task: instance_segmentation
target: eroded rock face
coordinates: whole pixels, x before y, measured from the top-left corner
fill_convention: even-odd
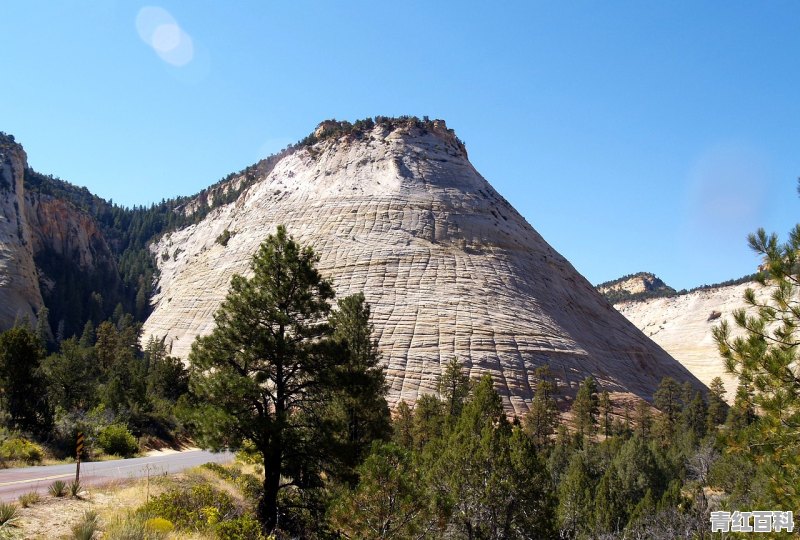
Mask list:
[[[6,136],[0,134],[0,331],[10,328],[17,322],[25,318],[32,322],[36,321],[36,315],[43,305],[36,267],[34,263],[31,230],[27,217],[23,183],[27,157],[22,147]]]
[[[421,393],[432,392],[443,365],[455,355],[472,376],[491,373],[509,411],[525,413],[536,385],[533,374],[536,367],[548,363],[567,393],[574,393],[580,381],[591,373],[608,391],[650,398],[663,375],[700,382],[624,318],[495,191],[468,162],[463,145],[441,121],[431,129],[377,126],[362,137],[323,141],[290,153],[232,203],[214,210],[204,221],[166,236],[153,246],[161,270],[153,312],[144,325],[143,339],[166,336],[174,355],[186,358],[195,337],[209,333],[214,325],[212,316],[224,298],[234,273],[249,275],[248,263],[262,241],[282,223],[300,243],[313,246],[321,257],[319,268],[332,280],[339,296],[363,291],[372,308],[375,333],[387,372],[390,403],[415,400]],[[232,234],[224,247],[217,239],[227,229]]]
[[[726,319],[734,336],[742,335],[733,320],[732,314],[735,310],[745,308],[744,291],[748,288],[754,289],[759,302],[768,302],[770,291],[755,282],[737,285],[697,291],[679,296],[621,303],[616,306],[621,313],[690,371],[707,386],[714,377],[721,377],[726,387],[728,401],[732,402],[735,395],[737,379],[727,372],[712,335],[712,329]]]
[[[114,258],[105,238],[92,217],[68,202],[49,195],[25,191],[24,177],[27,166],[27,158],[23,148],[10,137],[0,134],[0,331],[7,329],[26,318],[32,323],[36,321],[38,312],[44,305],[42,292],[51,290],[57,280],[36,266],[37,257],[45,253],[55,253],[76,264],[80,269],[91,271],[102,265],[111,272],[116,272]]]
[[[36,193],[26,194],[27,219],[30,223],[34,255],[45,249],[74,260],[83,269],[92,270],[99,264],[114,266],[113,256],[104,236],[91,216],[77,209],[70,203],[50,196]]]

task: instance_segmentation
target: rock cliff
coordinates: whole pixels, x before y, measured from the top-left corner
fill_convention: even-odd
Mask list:
[[[92,276],[100,266],[107,273],[116,274],[115,259],[102,232],[93,218],[68,201],[47,194],[26,190],[27,158],[23,149],[12,137],[2,134],[0,138],[0,330],[5,330],[26,317],[33,323],[44,304],[43,296],[63,295],[64,291],[53,290],[58,286],[68,286],[63,280],[66,264],[74,271]]]
[[[213,314],[226,294],[233,274],[247,274],[249,260],[265,237],[283,223],[299,242],[312,246],[322,256],[318,267],[332,280],[339,296],[363,290],[372,307],[376,335],[388,378],[390,403],[415,400],[420,393],[432,392],[443,365],[455,355],[473,377],[489,372],[510,411],[525,413],[536,385],[534,368],[548,363],[567,394],[573,394],[582,378],[592,374],[609,392],[649,398],[664,375],[699,385],[699,381],[621,315],[496,192],[469,163],[464,146],[443,122],[380,122],[353,134],[335,123],[322,124],[312,138],[266,167],[256,167],[258,178],[233,202],[213,210],[199,223],[168,234],[151,247],[161,268],[152,313],[144,325],[143,339],[166,337],[174,355],[187,358],[193,338],[213,330]]]
[[[0,330],[5,330],[24,318],[33,322],[43,305],[34,258],[31,229],[27,217],[27,208],[24,189],[24,174],[27,164],[27,157],[22,147],[15,142],[12,137],[0,133]]]
[[[754,282],[735,285],[700,290],[676,296],[621,303],[616,305],[617,309],[636,326],[682,364],[707,386],[714,377],[721,376],[728,392],[726,399],[733,401],[737,383],[735,377],[727,373],[712,335],[712,328],[727,319],[735,335],[741,335],[732,319],[732,312],[745,307],[744,292],[748,287],[753,288],[759,301],[768,301],[769,290]]]

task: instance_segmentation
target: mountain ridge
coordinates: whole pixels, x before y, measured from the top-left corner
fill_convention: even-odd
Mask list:
[[[234,273],[248,274],[248,260],[266,234],[282,223],[297,240],[320,253],[320,270],[333,281],[340,295],[363,291],[373,308],[376,336],[385,359],[392,403],[434,391],[443,363],[456,355],[471,375],[493,374],[508,409],[520,415],[526,410],[536,383],[532,373],[537,365],[550,364],[567,395],[573,393],[584,376],[593,375],[612,392],[649,398],[663,375],[698,382],[688,372],[626,322],[562,256],[556,252],[470,164],[462,144],[442,121],[429,127],[411,121],[387,128],[376,123],[357,134],[342,132],[316,140],[285,157],[270,172],[244,191],[236,202],[216,208],[200,222],[163,236],[152,248],[159,265],[159,283],[152,314],[144,325],[144,335],[166,340],[175,355],[186,358],[194,337],[211,331],[214,314]]]
[[[311,244],[321,255],[321,270],[336,283],[340,295],[363,290],[374,309],[376,336],[386,364],[391,402],[416,399],[420,394],[434,391],[443,363],[457,355],[470,375],[492,374],[508,410],[519,415],[527,409],[536,381],[532,373],[538,365],[551,365],[565,395],[573,395],[583,377],[591,375],[613,393],[649,399],[663,375],[702,384],[607,304],[597,293],[470,164],[464,143],[440,120],[380,117],[356,122],[323,121],[310,136],[271,157],[230,175],[194,196],[165,200],[145,208],[124,209],[69,184],[29,171],[30,183],[39,182],[38,191],[57,190],[86,208],[106,234],[118,263],[122,299],[144,322],[144,338],[165,338],[177,355],[185,358],[193,338],[211,330],[214,312],[225,295],[232,273],[246,273],[248,260],[262,239],[281,222],[302,243]]]

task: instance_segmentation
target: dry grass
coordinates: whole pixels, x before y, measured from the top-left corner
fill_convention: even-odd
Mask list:
[[[223,490],[232,496],[238,505],[245,506],[249,503],[245,500],[240,491],[213,472],[202,467],[198,467],[173,476],[159,476],[138,480],[123,480],[101,487],[90,487],[85,490],[79,499],[42,496],[40,501],[25,508],[20,508],[17,532],[17,537],[35,540],[49,540],[65,538],[72,538],[72,528],[83,520],[87,511],[97,512],[100,531],[106,531],[118,526],[133,516],[136,509],[143,505],[150,499],[170,489],[183,486],[187,487],[199,483],[207,483],[217,489]],[[213,540],[213,536],[209,534],[172,531],[165,537],[170,540]],[[254,472],[253,466],[240,466],[248,472]]]

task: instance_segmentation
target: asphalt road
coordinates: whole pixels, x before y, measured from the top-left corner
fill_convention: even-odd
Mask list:
[[[97,462],[87,462],[81,463],[80,481],[83,486],[100,485],[119,480],[171,474],[209,462],[223,463],[233,460],[233,454],[229,452],[213,453],[201,450],[189,450],[176,453],[147,457]],[[34,491],[46,496],[48,487],[56,480],[62,480],[67,483],[75,479],[76,464],[63,465],[41,466],[0,470],[0,501],[8,502],[16,500],[19,495]]]

